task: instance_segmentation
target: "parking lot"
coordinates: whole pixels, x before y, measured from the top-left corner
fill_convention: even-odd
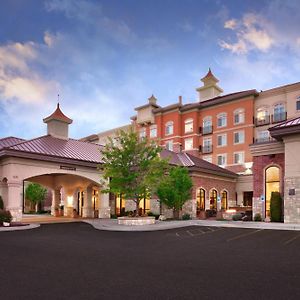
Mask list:
[[[118,232],[100,231],[85,223],[70,223],[43,225],[39,228],[20,232],[0,232],[0,255],[1,259],[0,276],[0,299],[235,299],[300,299],[300,231],[288,231],[194,226],[170,230],[149,232]]]

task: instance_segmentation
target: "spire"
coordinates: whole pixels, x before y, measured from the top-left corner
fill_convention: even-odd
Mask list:
[[[57,107],[56,109],[52,114],[45,118],[43,120],[44,123],[48,123],[49,121],[54,120],[60,121],[65,123],[70,124],[74,121],[73,120],[69,118],[61,111],[59,102],[57,103]]]
[[[151,97],[148,98],[149,104],[153,104],[156,105],[157,99],[152,93]]]
[[[73,120],[69,118],[61,111],[59,102],[58,101],[56,110],[50,115],[47,117],[43,119],[43,122],[47,124],[47,134],[57,138],[66,139],[68,139],[68,127],[73,121]]]
[[[208,73],[202,78],[201,79],[202,82],[204,83],[208,81],[209,80],[214,81],[216,83],[220,81],[213,75],[213,74],[211,70],[211,68],[209,68]]]
[[[203,82],[203,86],[200,87],[196,89],[199,93],[199,101],[204,101],[219,96],[223,91],[217,84],[219,81],[213,74],[210,68],[209,69],[207,73],[201,80]]]

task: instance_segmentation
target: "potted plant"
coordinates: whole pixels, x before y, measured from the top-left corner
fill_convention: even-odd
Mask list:
[[[12,220],[12,216],[10,212],[11,211],[2,210],[1,208],[0,213],[0,223],[2,223],[4,227],[5,226],[10,226],[10,224]]]
[[[55,215],[54,213],[55,217],[59,217],[60,215],[59,209],[57,208],[55,208]]]

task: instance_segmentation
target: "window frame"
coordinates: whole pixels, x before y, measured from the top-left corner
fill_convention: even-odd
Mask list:
[[[239,130],[241,131],[235,131],[233,134],[233,143],[234,145],[243,144],[245,143],[245,131],[243,130]],[[239,137],[239,141],[237,143],[235,138],[236,136],[236,134],[240,134],[241,132],[243,135],[243,141],[241,142]]]
[[[226,166],[227,164],[227,153],[222,153],[224,154],[218,154],[217,157],[217,165],[220,166]],[[221,156],[225,158],[225,163],[223,164],[219,164],[219,157]]]
[[[184,150],[189,151],[194,149],[194,142],[192,137],[190,138],[185,138],[184,141]],[[186,143],[187,141],[191,141],[191,148],[189,149],[186,148]]]
[[[165,123],[165,134],[166,136],[173,135],[174,133],[174,123],[173,121],[169,121]],[[172,128],[171,132],[168,132],[167,128]]]
[[[243,108],[238,108],[240,109],[236,109],[234,112],[234,114],[233,121],[234,125],[243,124],[245,123],[245,109]],[[236,116],[239,116],[239,120],[237,123],[236,120]],[[240,119],[241,114],[243,117],[242,122]]]
[[[245,152],[243,151],[236,151],[238,152],[234,152],[233,155],[233,163],[236,165],[241,165],[245,163]],[[240,155],[241,153],[243,160],[242,158],[242,162],[237,162],[236,163],[235,158],[238,153]]]
[[[155,124],[153,125],[151,125],[150,128],[150,138],[154,138],[157,137],[157,125]],[[155,135],[152,135],[153,130],[155,130]]]
[[[194,129],[194,122],[193,118],[189,118],[185,120],[184,123],[184,132],[187,133],[193,133]],[[190,123],[191,125],[191,127],[187,129],[187,127]]]
[[[224,134],[218,134],[217,137],[217,147],[226,147],[227,145],[227,133],[222,133]],[[220,145],[219,142],[219,137],[225,137],[225,143]],[[222,138],[221,140],[223,140]]]
[[[217,116],[217,127],[220,128],[227,127],[227,113],[223,112],[221,114],[220,112]],[[221,119],[225,120],[224,124],[220,125],[219,124],[219,120]]]

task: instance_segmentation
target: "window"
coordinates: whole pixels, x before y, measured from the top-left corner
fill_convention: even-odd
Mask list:
[[[184,140],[185,146],[185,150],[192,150],[193,148],[193,138],[188,138]]]
[[[297,98],[296,104],[296,108],[299,112],[300,110],[300,96],[298,97]]]
[[[225,154],[221,154],[217,156],[217,164],[220,166],[225,166],[226,164],[227,159],[227,155]]]
[[[270,135],[268,130],[261,130],[263,131],[259,131],[258,134],[257,142],[265,142],[270,141]]]
[[[226,146],[227,144],[227,134],[221,134],[223,135],[218,135],[217,138],[217,144],[219,147]]]
[[[212,133],[212,118],[209,116],[210,117],[206,117],[203,121],[203,127],[202,134],[208,134]]]
[[[116,203],[115,201],[116,209],[115,214],[119,216],[121,216],[125,215],[125,200],[123,195],[121,194],[117,194],[116,197]]]
[[[226,210],[228,205],[228,200],[227,202],[228,195],[227,190],[226,192],[225,190],[221,192],[221,209]]]
[[[265,174],[265,199],[266,211],[266,215],[269,216],[270,214],[270,205],[271,193],[274,192],[280,192],[280,170],[279,168],[275,166],[270,166],[272,167],[267,168]]]
[[[245,114],[244,109],[239,109],[235,111],[234,114],[234,124],[239,124],[244,123],[245,119]]]
[[[185,133],[193,132],[193,119],[188,119],[186,120],[185,121]]]
[[[274,106],[274,109],[273,122],[280,122],[285,120],[286,119],[286,115],[285,106],[283,103],[279,103]]]
[[[244,133],[244,131],[238,131],[240,132],[235,132],[234,135],[234,144],[240,144],[244,143],[245,138]]]
[[[141,128],[139,131],[139,137],[141,138],[145,138],[146,136],[146,128]]]
[[[205,210],[205,190],[202,188],[200,188],[197,193],[197,214],[201,211]]]
[[[173,142],[171,139],[169,142],[168,140],[165,144],[167,150],[173,151]]]
[[[244,162],[244,152],[235,152],[234,155],[234,164],[243,164]]]
[[[270,120],[268,108],[264,107],[257,109],[256,120],[256,125],[262,125],[269,124]]]
[[[152,125],[150,128],[150,137],[152,138],[157,137],[157,125]]]
[[[167,122],[165,126],[165,133],[166,135],[170,135],[173,134],[173,122],[171,121],[169,122]]]
[[[210,209],[212,210],[216,210],[217,208],[217,191],[214,189],[210,191]]]
[[[212,156],[203,156],[202,159],[208,162],[212,163]]]
[[[217,126],[220,127],[225,127],[227,124],[227,117],[226,113],[222,113],[218,115],[217,118]]]
[[[212,139],[210,138],[207,138],[203,139],[203,146],[202,153],[211,153],[212,151]]]

